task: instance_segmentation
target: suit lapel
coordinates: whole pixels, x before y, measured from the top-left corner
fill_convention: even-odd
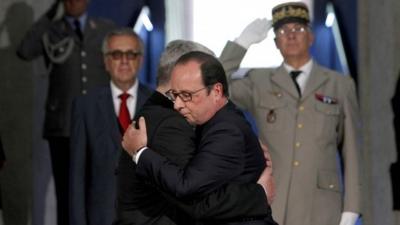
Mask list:
[[[303,95],[303,99],[307,98],[310,95],[316,90],[324,83],[328,80],[328,78],[317,63],[315,61],[314,64],[310,74],[310,76],[306,84],[305,89]]]
[[[115,142],[116,146],[121,146],[122,135],[121,135],[114,110],[114,107],[111,93],[111,89],[108,87],[103,89],[105,90],[101,92],[101,94],[97,100],[97,104],[100,110],[98,112],[102,114],[105,121],[103,122],[107,125],[105,127],[110,129],[110,131],[112,138]]]
[[[275,72],[272,76],[271,78],[274,83],[283,89],[295,98],[299,98],[298,93],[296,89],[295,85],[292,79],[288,73],[283,66],[282,64],[281,66],[277,68]]]

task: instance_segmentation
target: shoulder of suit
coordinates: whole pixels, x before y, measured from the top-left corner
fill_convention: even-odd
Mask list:
[[[103,27],[109,28],[107,27],[113,28],[111,27],[116,27],[116,24],[112,21],[108,19],[104,18],[96,17],[88,17],[87,22],[87,23],[92,29],[101,28],[105,28]]]
[[[140,113],[139,115],[144,117],[147,121],[151,121],[152,126],[154,127],[158,127],[162,125],[163,124],[176,124],[174,125],[181,124],[188,124],[186,125],[190,127],[190,126],[184,118],[176,111],[170,108],[167,108],[161,105],[157,104],[148,104],[150,105],[145,105],[141,108]]]
[[[317,73],[322,73],[327,76],[328,76],[330,81],[328,82],[334,82],[338,84],[339,91],[339,95],[347,95],[349,91],[352,92],[355,90],[355,83],[353,78],[349,75],[345,75],[331,69],[324,67],[320,65],[316,64],[318,68],[317,69]]]
[[[265,78],[266,76],[270,76],[277,73],[278,68],[274,68],[270,67],[272,68],[255,68],[249,69],[245,75],[246,76],[252,79],[255,79],[260,77]]]
[[[333,70],[317,64],[317,69],[331,78],[340,81],[338,82],[343,82],[347,83],[349,82],[353,82],[353,78],[349,75],[347,74],[343,74]]]
[[[154,91],[154,89],[150,88],[148,85],[144,84],[141,82],[139,82],[139,91],[140,91],[147,96],[150,96]]]

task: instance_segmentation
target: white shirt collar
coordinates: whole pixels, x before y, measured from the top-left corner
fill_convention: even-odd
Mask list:
[[[83,32],[84,30],[87,18],[87,12],[86,12],[83,14],[77,19],[80,23],[81,31]],[[65,15],[65,17],[68,22],[73,29],[75,25],[74,24],[74,20],[76,20],[76,19],[70,16]]]
[[[306,74],[310,74],[313,64],[313,60],[311,58],[310,60],[298,69],[296,69],[290,65],[286,63],[283,63],[284,66],[288,73],[289,73],[294,70],[301,70],[302,72],[302,73]]]
[[[302,72],[296,79],[300,87],[302,93],[303,93],[307,82],[310,76],[311,71],[313,66],[313,61],[311,58],[310,60],[298,69],[296,69],[289,65],[290,64],[283,63],[283,65],[287,72],[289,73],[294,70],[301,70]]]
[[[118,99],[119,97],[123,92],[122,90],[117,87],[113,81],[110,81],[110,85],[112,93],[113,99]],[[126,91],[126,93],[130,94],[131,96],[135,96],[137,92],[138,88],[138,81],[137,78],[133,86]]]
[[[136,110],[136,105],[139,82],[137,78],[133,86],[126,91],[130,96],[127,100],[127,106],[130,113],[130,116],[133,117]],[[114,81],[110,81],[110,85],[114,108],[116,114],[118,117],[121,100],[119,96],[124,92],[116,86],[113,82]]]

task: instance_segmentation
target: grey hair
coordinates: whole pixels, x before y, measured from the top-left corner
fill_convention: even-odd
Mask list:
[[[142,40],[139,35],[132,30],[133,29],[125,28],[117,28],[117,29],[110,31],[104,38],[102,44],[102,53],[105,55],[108,51],[108,43],[111,38],[115,36],[129,36],[135,39],[139,42],[139,50],[143,55],[144,51],[144,45]]]
[[[193,41],[187,40],[183,40],[180,39],[169,42],[161,56],[158,67],[157,76],[157,85],[163,85],[169,82],[171,77],[170,73],[176,62],[181,56],[189,52],[196,51],[200,51],[215,56],[214,52],[205,46],[199,43]]]

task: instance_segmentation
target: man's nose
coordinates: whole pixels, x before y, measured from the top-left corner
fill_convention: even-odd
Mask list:
[[[179,96],[177,96],[174,102],[174,109],[179,112],[179,111],[183,109],[185,105],[184,104],[184,103]]]
[[[129,60],[127,55],[126,54],[122,54],[121,61],[123,63],[128,63]]]
[[[294,31],[290,30],[287,35],[288,38],[292,39],[296,37],[296,33]]]

